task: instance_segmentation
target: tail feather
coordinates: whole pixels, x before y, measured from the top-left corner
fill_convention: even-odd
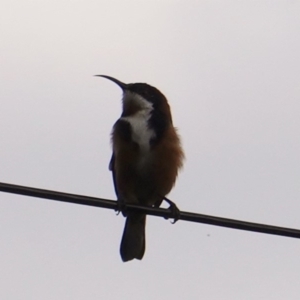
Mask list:
[[[127,217],[123,234],[120,249],[121,258],[125,262],[136,258],[137,259],[142,260],[145,250],[145,233],[146,215],[142,214],[130,213]]]

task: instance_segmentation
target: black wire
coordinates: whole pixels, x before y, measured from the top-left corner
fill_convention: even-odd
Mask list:
[[[262,224],[248,222],[200,214],[180,211],[179,219],[185,221],[201,223],[218,226],[236,229],[269,234],[296,238],[300,238],[300,230]],[[47,199],[65,202],[112,209],[117,210],[117,202],[110,200],[98,198],[53,191],[22,186],[4,183],[0,183],[0,191],[10,193]],[[166,219],[173,218],[174,214],[171,210],[167,209],[128,204],[125,209],[145,213],[151,215],[163,217]]]

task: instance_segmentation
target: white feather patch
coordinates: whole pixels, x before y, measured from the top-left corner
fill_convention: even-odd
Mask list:
[[[141,96],[130,92],[126,92],[123,99],[124,103],[131,101],[135,102],[140,108],[135,114],[121,118],[125,120],[130,123],[132,131],[132,140],[138,144],[142,153],[144,154],[150,150],[150,140],[155,137],[155,133],[153,129],[149,129],[148,122],[151,116],[151,113],[153,109],[153,104],[148,101]]]

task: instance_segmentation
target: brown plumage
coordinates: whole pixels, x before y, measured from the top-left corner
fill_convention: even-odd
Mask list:
[[[110,168],[113,174],[114,185],[118,200],[121,204],[133,203],[151,206],[159,206],[163,199],[171,190],[175,183],[179,169],[182,167],[182,163],[184,156],[176,129],[173,127],[170,109],[167,101],[164,95],[154,87],[143,83],[125,84],[109,76],[102,76],[118,84],[123,89],[123,111],[121,116],[114,125],[111,138],[113,151]],[[145,249],[145,229],[146,215],[138,213],[128,212],[120,248],[121,257],[123,261],[128,261],[134,259],[142,259]]]

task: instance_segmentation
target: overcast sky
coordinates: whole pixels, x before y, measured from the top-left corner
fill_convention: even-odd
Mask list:
[[[181,136],[186,155],[185,165],[173,190],[169,196],[182,210],[300,229],[300,16],[300,1],[213,1],[165,0],[131,1],[1,0],[0,19],[0,98],[1,102],[0,131],[0,182],[10,183],[111,199],[115,197],[108,165],[111,153],[109,138],[111,128],[121,111],[121,90],[110,81],[92,76],[104,73],[125,82],[146,82],[159,88],[167,97],[171,106],[174,122]],[[123,263],[119,255],[119,245],[124,223],[123,217],[108,210],[15,195],[0,193],[0,299],[10,300],[105,299],[208,299],[217,300],[280,299],[298,300],[300,292],[300,240],[179,221],[174,225],[163,219],[148,216],[146,252],[143,260]]]

